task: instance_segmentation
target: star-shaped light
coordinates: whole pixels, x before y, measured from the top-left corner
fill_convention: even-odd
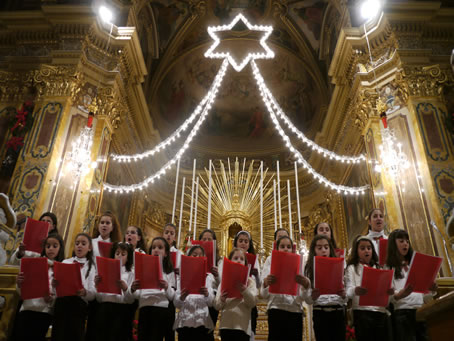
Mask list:
[[[252,25],[242,14],[238,14],[228,25],[212,26],[207,29],[208,33],[214,41],[210,48],[206,51],[204,55],[206,58],[223,59],[227,58],[232,67],[238,72],[242,70],[251,60],[262,59],[269,59],[274,58],[274,53],[266,43],[266,41],[272,32],[274,27],[270,26]],[[215,33],[223,31],[229,31],[241,20],[246,25],[249,30],[265,32],[260,40],[260,44],[267,53],[250,53],[238,64],[229,52],[213,52],[220,43],[220,39]]]

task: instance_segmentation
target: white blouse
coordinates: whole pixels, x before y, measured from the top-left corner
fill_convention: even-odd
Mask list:
[[[168,273],[170,274],[163,273],[163,278],[168,284],[167,290],[161,289],[139,289],[133,293],[135,299],[139,299],[139,308],[146,306],[154,306],[167,308],[169,304],[169,301],[174,301],[175,291],[174,287],[176,286],[174,272]]]
[[[96,289],[94,285],[94,280],[96,273],[96,266],[94,262],[91,267],[89,274],[88,272],[89,264],[87,258],[79,258],[75,256],[64,260],[63,263],[71,264],[76,262],[84,264],[81,268],[81,272],[82,284],[86,291],[86,295],[81,297],[86,303],[95,299]],[[87,272],[88,276],[86,278]]]

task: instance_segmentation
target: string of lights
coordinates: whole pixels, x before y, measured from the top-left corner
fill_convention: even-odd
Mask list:
[[[284,141],[286,145],[298,161],[311,175],[321,183],[328,187],[335,190],[340,193],[349,194],[363,194],[370,186],[353,187],[335,184],[319,173],[307,162],[299,151],[294,148],[288,136],[282,128],[275,113],[272,105],[272,101],[270,97],[271,93],[267,87],[261,74],[260,73],[255,61],[251,61],[254,76],[257,82],[263,100],[267,108],[276,129]]]

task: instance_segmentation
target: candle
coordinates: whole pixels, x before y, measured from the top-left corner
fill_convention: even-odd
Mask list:
[[[183,177],[182,184],[181,202],[180,207],[179,224],[178,239],[177,243],[177,247],[178,249],[180,245],[182,221],[183,207],[184,200],[185,182],[185,177]]]
[[[289,222],[290,236],[293,240],[293,233],[291,209],[291,194],[290,181],[291,180],[287,179],[288,198],[288,202],[289,218]]]
[[[175,218],[176,200],[178,184],[178,179],[180,164],[180,159],[178,159],[177,166],[176,175],[175,186],[174,197],[172,213],[172,224],[176,223],[175,222]]]
[[[196,166],[196,159],[194,159],[193,162],[193,173],[192,177],[191,196],[190,212],[189,227],[189,231],[191,231],[192,225],[193,204],[193,203],[195,178]]]
[[[280,189],[280,178],[279,165],[279,161],[277,161],[277,196],[278,202],[279,220],[279,228],[282,228],[282,221],[281,206]]]
[[[207,224],[207,228],[210,229],[211,229],[211,198],[212,184],[211,171],[212,165],[212,161],[210,158],[209,163],[209,180],[208,199],[208,211]]]
[[[296,192],[297,209],[297,213],[299,232],[301,236],[301,220],[300,207],[299,194],[298,175],[297,163],[296,160],[294,164],[295,166],[295,174]]]
[[[273,189],[274,207],[274,226],[275,232],[277,229],[277,215],[276,198],[276,181],[277,180],[273,179]]]
[[[263,249],[263,161],[261,161],[261,166],[260,171],[261,169],[260,188],[260,241],[261,249]]]
[[[194,227],[193,236],[193,240],[196,240],[196,235],[197,217],[197,209],[198,197],[199,181],[199,177],[197,177],[196,183],[196,187],[194,209]]]

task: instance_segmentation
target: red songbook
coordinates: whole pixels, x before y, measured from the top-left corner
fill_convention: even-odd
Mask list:
[[[384,239],[384,238],[379,240],[379,264],[382,266],[384,266],[386,262],[387,256],[388,239]]]
[[[336,248],[335,251],[336,256],[340,258],[345,258],[345,249],[340,249]]]
[[[257,256],[251,253],[246,253],[247,260],[247,264],[250,265],[251,265],[251,269],[253,269],[255,267]]]
[[[66,263],[54,262],[54,277],[58,284],[56,288],[57,297],[72,296],[76,296],[78,291],[84,288],[82,283],[81,272],[81,267],[79,263]]]
[[[32,251],[41,254],[43,247],[43,242],[48,234],[49,227],[49,223],[44,221],[40,221],[29,218],[28,217],[26,221],[23,242],[27,251]]]
[[[170,254],[172,264],[174,269],[176,269],[180,267],[180,260],[179,253],[174,251],[171,251]]]
[[[434,283],[442,263],[442,258],[425,254],[414,252],[410,265],[408,277],[405,286],[412,285],[413,287],[413,292],[420,293],[428,293],[431,286]]]
[[[314,256],[314,288],[319,289],[320,291],[320,295],[329,294],[336,294],[344,288],[343,282],[344,274],[344,258],[324,257]]]
[[[389,296],[386,291],[391,288],[392,284],[392,280],[394,272],[393,270],[388,270],[376,269],[371,267],[365,266],[363,271],[361,283],[361,287],[368,289],[367,294],[360,296],[359,301],[359,306],[371,306],[386,307],[389,302]]]
[[[43,257],[37,258],[25,258],[25,257],[21,259],[20,268],[20,272],[24,272],[24,280],[21,286],[21,296],[23,300],[30,299],[39,298],[49,296],[49,286],[48,267],[47,258]]]
[[[98,246],[101,257],[110,258],[111,248],[112,250],[113,243],[109,242],[98,241]]]
[[[295,279],[296,275],[299,273],[300,265],[300,255],[293,253],[281,252],[273,249],[272,253],[270,274],[274,275],[277,281],[269,286],[269,292],[275,294],[286,294],[296,296],[297,294],[297,283]]]
[[[101,293],[121,294],[121,290],[118,284],[118,281],[121,280],[121,265],[119,259],[115,259],[100,257],[96,257],[97,269],[98,274],[101,278],[101,280],[97,286],[97,291]]]
[[[201,241],[193,240],[191,245],[198,245],[202,246],[205,252],[205,255],[207,259],[207,272],[211,272],[211,268],[216,265],[216,242],[215,240],[211,241]]]
[[[162,268],[161,260],[159,256],[148,255],[135,252],[135,280],[140,280],[140,289],[161,289],[160,286],[159,281],[163,279]]]
[[[237,282],[242,283],[247,286],[247,281],[248,279],[250,266],[245,266],[239,263],[233,262],[226,258],[224,258],[222,274],[221,293],[226,291],[228,294],[228,298],[242,298],[242,295],[240,291],[237,287]]]
[[[206,257],[193,257],[181,255],[181,261],[180,278],[181,280],[180,285],[181,291],[188,290],[190,294],[200,294],[200,288],[205,287],[206,277],[206,271],[207,261]]]

